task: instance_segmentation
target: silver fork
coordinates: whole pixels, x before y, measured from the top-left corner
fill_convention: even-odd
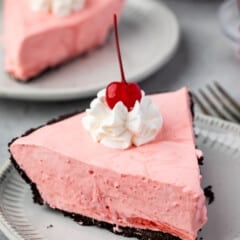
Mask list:
[[[192,93],[194,102],[198,107],[201,112],[207,115],[215,116],[220,118],[226,120],[238,123],[240,123],[240,104],[217,82],[212,83],[214,84],[209,84],[203,89],[199,89],[198,93]]]

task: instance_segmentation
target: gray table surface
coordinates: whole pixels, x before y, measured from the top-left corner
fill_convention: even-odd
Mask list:
[[[240,60],[237,60],[233,47],[229,41],[224,37],[220,29],[217,14],[218,8],[221,2],[220,0],[165,0],[166,4],[175,12],[179,19],[182,33],[182,38],[177,52],[174,58],[165,66],[156,73],[141,83],[142,88],[148,93],[165,90],[174,90],[182,86],[186,85],[195,91],[207,83],[217,80],[229,90],[236,99],[240,100],[240,83],[239,79],[240,73]],[[56,116],[79,109],[84,109],[89,103],[90,99],[84,99],[70,102],[50,103],[29,102],[1,99],[0,100],[0,164],[8,158],[7,144],[13,137],[18,136],[26,130],[39,125]],[[0,240],[6,240],[0,233]]]

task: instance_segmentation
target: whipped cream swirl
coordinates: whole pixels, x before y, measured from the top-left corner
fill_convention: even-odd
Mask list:
[[[85,2],[85,0],[29,0],[31,5],[32,10],[36,11],[40,11],[51,12],[56,15],[59,16],[65,16],[70,14],[71,12],[79,10],[82,8]]]
[[[136,101],[133,109],[129,112],[126,106],[122,102],[118,102],[113,109],[110,109],[106,102],[105,97],[106,90],[104,89],[98,93],[97,97],[90,103],[90,109],[87,109],[82,121],[84,126],[90,133],[94,140],[108,147],[120,149],[126,149],[132,146],[132,145],[139,146],[154,140],[162,126],[163,120],[158,107],[153,102],[150,97],[145,96],[145,94],[142,90],[142,98],[140,102]]]

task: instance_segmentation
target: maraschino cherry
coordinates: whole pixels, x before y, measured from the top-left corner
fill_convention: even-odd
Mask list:
[[[127,107],[128,111],[131,111],[137,101],[140,101],[142,96],[140,87],[135,83],[127,83],[125,76],[122,60],[120,47],[118,29],[117,19],[117,15],[115,13],[114,16],[114,25],[116,44],[118,55],[118,59],[120,67],[121,74],[121,78],[122,78],[121,82],[113,82],[108,85],[106,91],[106,100],[108,105],[112,110],[116,104],[121,101]]]

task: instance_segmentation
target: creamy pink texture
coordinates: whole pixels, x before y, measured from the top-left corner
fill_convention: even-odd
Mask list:
[[[164,124],[162,129],[155,141],[137,148],[136,147],[126,150],[119,150],[108,148],[94,142],[87,131],[82,127],[81,120],[84,114],[80,114],[58,123],[41,128],[28,136],[18,139],[11,145],[10,149],[17,162],[26,172],[29,177],[36,183],[43,198],[51,207],[81,214],[103,221],[113,223],[117,225],[164,231],[177,236],[185,240],[195,240],[198,231],[207,220],[204,194],[200,186],[200,175],[197,158],[192,127],[192,120],[189,108],[189,101],[188,90],[184,88],[176,92],[163,94],[153,95],[152,98],[159,107],[163,117]]]
[[[41,12],[39,13],[32,11],[26,0],[4,0],[4,31],[5,59],[5,70],[15,77],[20,80],[26,80],[38,74],[48,67],[53,67],[95,47],[103,45],[108,35],[109,30],[113,25],[113,13],[120,13],[123,7],[125,0],[85,0],[87,1],[83,9],[68,16],[64,17],[60,17]]]

